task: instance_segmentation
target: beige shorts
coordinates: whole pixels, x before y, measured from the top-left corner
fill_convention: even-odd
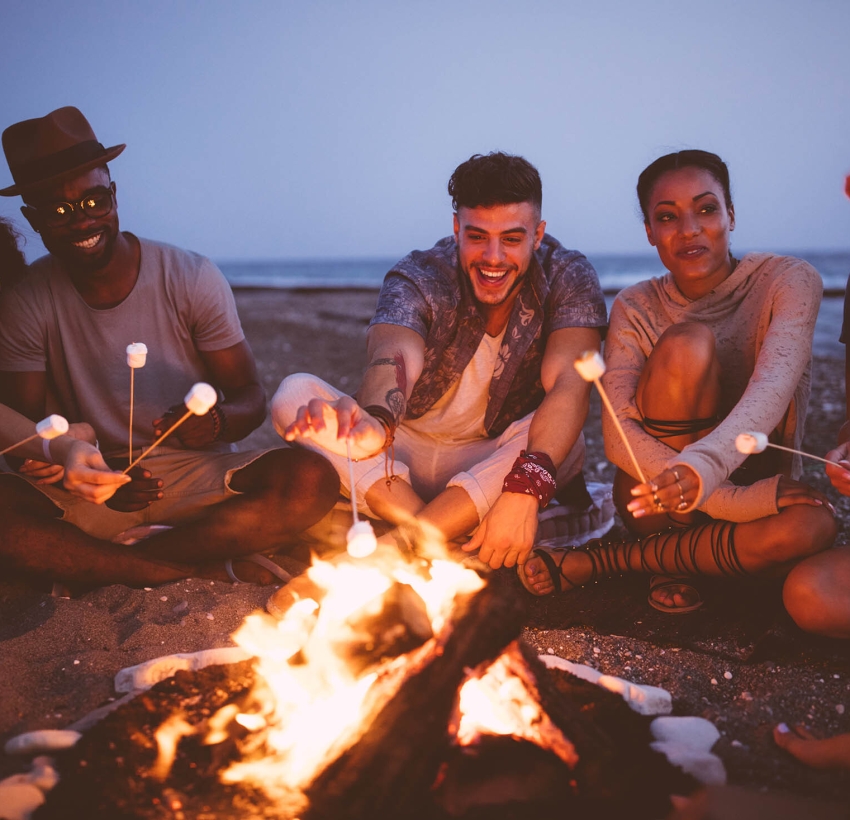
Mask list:
[[[522,450],[526,448],[529,428],[533,417],[532,413],[510,425],[500,436],[461,443],[440,440],[412,429],[403,423],[395,430],[393,474],[410,485],[426,503],[449,487],[456,486],[466,491],[476,508],[480,522],[501,494],[504,479]],[[349,466],[347,458],[337,455],[324,446],[322,436],[315,439],[299,441],[299,445],[324,455],[335,468],[339,476],[344,494],[350,497],[350,471],[354,478],[359,512],[369,516],[376,516],[365,500],[366,493],[376,482],[385,480],[388,465],[385,453],[358,461]],[[338,399],[343,393],[317,377],[306,374],[296,374],[285,378],[272,400],[271,411],[273,423],[280,434],[295,418],[298,408],[317,396],[331,402]],[[563,486],[581,471],[585,453],[584,438],[581,434],[557,473],[558,486]],[[336,434],[326,431],[328,437]]]
[[[102,504],[94,504],[68,492],[61,484],[37,485],[27,477],[14,473],[48,498],[62,511],[61,520],[72,524],[93,537],[108,540],[133,527],[152,524],[181,525],[200,518],[208,508],[239,494],[230,487],[231,475],[271,450],[258,450],[222,453],[160,447],[152,454],[145,457],[142,465],[153,477],[163,479],[163,498],[136,512],[118,512]]]

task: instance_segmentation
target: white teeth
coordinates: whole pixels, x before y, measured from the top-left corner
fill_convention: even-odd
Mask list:
[[[99,233],[94,236],[82,241],[73,243],[75,247],[84,249],[88,249],[94,247],[98,242],[102,235],[102,233]]]
[[[485,277],[489,279],[498,279],[503,277],[508,271],[495,271],[483,269],[479,268],[479,272]]]

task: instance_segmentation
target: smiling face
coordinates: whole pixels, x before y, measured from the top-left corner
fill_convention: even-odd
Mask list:
[[[734,228],[734,210],[726,205],[722,186],[714,176],[703,168],[688,166],[662,174],[652,188],[648,199],[646,231],[650,244],[656,248],[662,262],[672,275],[681,292],[690,299],[696,299],[710,292],[730,275],[732,268],[729,246],[729,234]]]
[[[56,183],[48,188],[26,196],[22,212],[35,230],[39,232],[46,249],[75,272],[85,273],[98,271],[107,265],[112,257],[119,231],[115,186],[105,168],[99,167],[79,175]],[[101,217],[93,217],[79,207],[80,201],[90,194],[102,193],[109,190],[113,199],[111,212]],[[46,223],[44,214],[54,210],[58,203],[72,203],[74,209],[69,222],[58,227],[52,227]]]
[[[469,279],[476,300],[488,320],[488,333],[491,317],[495,320],[503,316],[506,321],[535,251],[539,247],[545,231],[545,222],[539,220],[539,210],[529,201],[484,207],[460,207],[454,217],[454,231],[457,243],[460,268]]]

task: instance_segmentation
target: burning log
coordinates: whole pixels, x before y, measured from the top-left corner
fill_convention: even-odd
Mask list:
[[[416,673],[408,676],[395,696],[385,703],[376,697],[370,712],[359,725],[366,728],[362,736],[316,777],[306,792],[311,804],[304,820],[321,818],[414,817],[431,802],[429,794],[447,750],[447,729],[459,688],[468,668],[495,658],[520,632],[524,611],[521,599],[502,585],[491,584],[480,592],[456,603],[455,615],[446,629],[447,636]]]

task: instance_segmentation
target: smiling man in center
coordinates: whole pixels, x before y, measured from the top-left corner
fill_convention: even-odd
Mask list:
[[[563,500],[587,497],[581,472],[585,449],[581,431],[588,410],[589,386],[577,375],[572,363],[584,350],[599,348],[607,317],[595,269],[580,252],[568,250],[546,233],[541,216],[542,188],[538,171],[522,157],[495,153],[474,156],[456,168],[447,186],[454,208],[454,233],[429,250],[412,252],[387,273],[367,336],[368,363],[358,392],[351,398],[313,376],[297,373],[283,381],[271,404],[275,426],[284,438],[327,455],[350,495],[347,445],[356,461],[353,472],[359,511],[397,526],[388,536],[403,549],[411,548],[418,524],[432,525],[450,542],[473,535],[462,547],[493,568],[524,563],[533,546],[539,512],[557,494]]]

